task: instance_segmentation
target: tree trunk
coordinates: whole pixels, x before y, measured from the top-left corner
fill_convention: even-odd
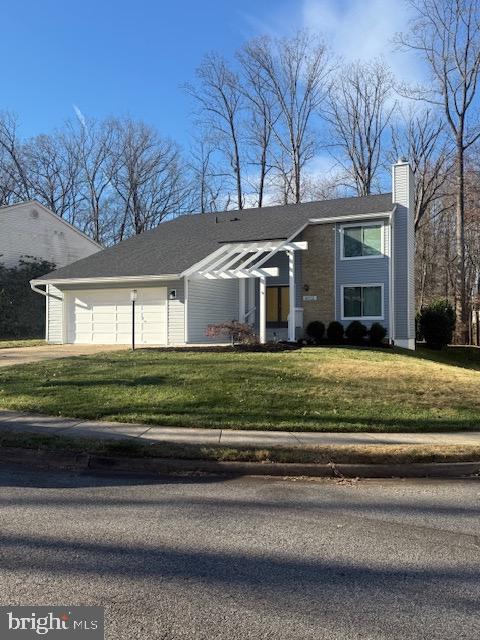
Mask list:
[[[464,344],[468,342],[468,328],[466,286],[465,253],[464,206],[464,151],[462,142],[457,143],[455,175],[456,181],[456,196],[455,219],[456,223],[455,238],[456,253],[455,278],[455,300],[456,322],[455,340],[459,344]]]

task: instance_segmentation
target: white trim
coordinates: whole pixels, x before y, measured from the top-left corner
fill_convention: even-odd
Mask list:
[[[246,279],[240,279],[238,288],[239,298],[239,320],[242,324],[245,322],[246,304]]]
[[[414,337],[409,339],[399,339],[395,341],[395,346],[406,349],[411,350],[415,350],[415,341]]]
[[[259,339],[261,344],[266,343],[266,280],[264,277],[260,277],[259,280]]]
[[[184,276],[184,343],[188,343],[188,307],[189,285],[188,276]]]
[[[46,324],[45,329],[45,340],[48,344],[49,340],[49,285],[46,285],[45,290],[45,320]]]
[[[170,301],[168,295],[168,288],[166,287],[161,287],[165,289],[165,340],[164,344],[168,346],[170,344],[169,339],[169,313]]]
[[[71,303],[71,296],[69,292],[63,292],[62,319],[62,344],[66,344],[69,343],[70,336],[69,315],[69,306]]]
[[[341,294],[341,320],[344,321],[362,320],[371,321],[385,320],[384,289],[384,283],[354,283],[350,284],[343,284],[340,286]],[[382,316],[358,316],[352,317],[350,316],[346,317],[344,313],[344,292],[345,288],[357,288],[359,287],[366,288],[377,287],[381,287],[381,302]]]
[[[280,251],[308,250],[308,244],[306,241],[302,241],[294,242],[288,239],[283,242],[277,247],[271,250],[269,254],[260,259],[257,263],[255,263],[253,268],[258,268],[264,264],[273,257]]]
[[[84,278],[63,278],[43,280],[41,278],[30,281],[31,286],[34,285],[45,285],[50,284],[55,285],[60,284],[77,284],[81,285],[96,284],[122,283],[145,282],[155,281],[176,280],[180,279],[180,274],[170,274],[166,275],[155,275],[133,276],[96,277]]]
[[[211,260],[211,259],[220,255],[228,249],[228,245],[222,245],[221,247],[198,262],[193,264],[193,265],[180,274],[180,276],[188,276],[197,271],[206,264],[208,264]]]
[[[295,281],[295,254],[294,250],[288,250],[289,290],[289,304],[288,327],[288,339],[290,342],[294,342],[296,337],[296,317],[295,304],[296,300]]]
[[[389,218],[392,213],[392,210],[384,212],[363,214],[356,214],[349,216],[336,216],[321,218],[315,218],[309,219],[309,221],[302,229],[309,224],[346,223],[347,225],[351,221],[371,220]]]
[[[390,222],[390,235],[389,242],[390,246],[389,259],[389,337],[390,341],[395,341],[395,299],[394,301],[395,293],[395,261],[394,238],[395,213],[398,205],[395,205]]]
[[[286,251],[307,250],[308,244],[303,241],[299,242],[278,240],[278,241],[228,243],[223,246],[221,251],[217,250],[201,261],[202,266],[196,269],[190,268],[187,273],[196,278],[200,277],[211,279],[246,278],[259,277],[278,277],[278,267],[262,267],[269,258],[273,256],[279,251]]]
[[[369,222],[358,224],[347,222],[340,225],[340,261],[364,260],[385,258],[385,223],[381,221],[376,221],[374,222]],[[346,227],[350,228],[378,227],[379,225],[381,232],[381,253],[377,255],[347,256],[344,253],[344,246],[345,236],[344,231]]]

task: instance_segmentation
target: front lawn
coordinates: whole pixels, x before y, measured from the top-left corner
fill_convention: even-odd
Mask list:
[[[33,339],[0,339],[0,349],[14,348],[19,347],[26,347],[41,346],[46,344],[45,340],[32,338]]]
[[[57,360],[0,369],[0,408],[83,418],[191,427],[329,431],[405,431],[480,430],[480,349],[454,349],[446,353],[419,351],[415,355],[401,351],[340,348],[307,348],[301,350],[272,353],[168,351],[149,349],[134,352],[117,352]]]

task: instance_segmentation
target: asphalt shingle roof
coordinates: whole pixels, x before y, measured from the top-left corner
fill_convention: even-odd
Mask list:
[[[130,276],[179,274],[217,249],[220,243],[280,239],[286,239],[310,219],[387,212],[392,210],[392,193],[330,200],[216,213],[185,215],[161,224],[157,228],[126,240],[46,275],[41,279],[52,280],[70,278],[115,277]]]

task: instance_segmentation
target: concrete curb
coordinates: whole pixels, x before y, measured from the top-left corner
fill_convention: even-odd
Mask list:
[[[2,448],[0,452],[0,466],[11,465],[27,466],[39,470],[51,470],[92,472],[103,472],[139,475],[153,475],[203,473],[232,476],[250,475],[257,476],[351,478],[388,478],[397,477],[420,478],[462,478],[480,475],[480,462],[391,464],[310,464],[288,463],[224,462],[216,461],[149,458],[135,458],[113,457],[19,448]]]

